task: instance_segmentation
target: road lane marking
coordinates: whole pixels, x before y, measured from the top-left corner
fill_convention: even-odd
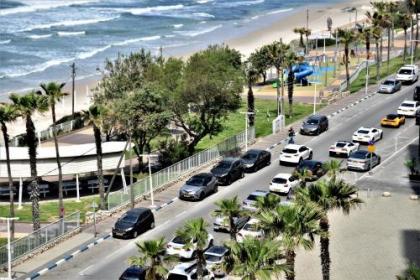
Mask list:
[[[79,273],[80,276],[85,276],[85,274],[84,273],[88,270],[94,266],[92,265],[89,266],[81,271]]]

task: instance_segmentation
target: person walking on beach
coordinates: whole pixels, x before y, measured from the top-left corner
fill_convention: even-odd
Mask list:
[[[293,144],[295,143],[294,140],[295,132],[292,126],[289,130],[288,134],[289,138],[288,144],[289,142],[289,144]]]

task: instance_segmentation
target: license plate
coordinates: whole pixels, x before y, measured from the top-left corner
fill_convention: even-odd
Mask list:
[[[118,236],[123,236],[123,233],[117,232],[114,234]]]

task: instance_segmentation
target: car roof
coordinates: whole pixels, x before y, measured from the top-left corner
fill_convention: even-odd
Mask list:
[[[391,114],[387,114],[386,117],[392,116],[393,117],[398,117],[400,116],[396,113],[389,113]]]
[[[265,196],[270,193],[267,191],[257,190],[255,192],[254,190],[251,194],[253,195],[260,196]]]
[[[293,174],[285,173],[280,173],[276,174],[273,178],[283,178],[287,179],[291,177],[292,175]]]
[[[335,145],[339,143],[342,143],[349,144],[353,142],[346,140],[338,140],[340,141],[336,141],[335,144]]]
[[[384,80],[385,81],[383,82],[388,81],[396,82],[396,79],[394,78],[388,78]]]
[[[251,149],[249,150],[244,154],[253,153],[261,153],[265,152],[265,150],[255,149]]]
[[[293,144],[289,144],[285,146],[284,149],[294,149],[298,150],[299,148],[303,147],[303,145]]]
[[[412,104],[416,104],[417,102],[418,101],[409,100],[405,100],[400,104],[405,103]]]
[[[322,115],[317,115],[319,114],[315,115],[312,115],[307,118],[310,119],[317,119],[318,120],[326,116]]]
[[[195,177],[205,177],[203,178],[213,177],[213,174],[211,173],[200,173],[195,175],[194,175],[190,178]]]
[[[376,128],[370,127],[361,127],[357,130],[372,130]]]
[[[189,273],[197,267],[195,266],[197,266],[195,261],[191,262],[185,262],[177,264],[170,272],[180,274],[184,274]]]
[[[366,150],[358,150],[356,151],[351,154],[350,153],[350,157],[354,154],[358,153],[359,154],[368,154],[370,153]]]
[[[231,162],[231,163],[235,161],[240,160],[240,158],[236,157],[228,157],[224,158],[220,161],[223,162]]]
[[[228,248],[227,248],[223,246],[212,246],[204,252],[206,253],[204,254],[208,254],[218,256],[222,256],[226,254],[229,251]]]

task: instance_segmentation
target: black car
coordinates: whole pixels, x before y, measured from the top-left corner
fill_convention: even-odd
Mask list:
[[[305,135],[318,135],[323,132],[328,130],[329,122],[328,124],[328,119],[326,116],[322,115],[311,115],[313,116],[309,116],[307,120],[303,122],[303,123],[300,130],[300,134]]]
[[[267,151],[263,150],[252,149],[252,150],[247,151],[242,157],[242,162],[246,171],[250,172],[254,172],[266,166],[270,165],[271,161],[271,153]]]
[[[217,179],[219,184],[229,185],[236,180],[237,180],[244,177],[244,167],[240,158],[226,158],[221,161],[212,169],[211,168],[211,172]]]
[[[323,166],[323,163],[319,161],[313,160],[304,160],[300,162],[295,171],[300,173],[301,172],[306,169],[306,170],[310,171],[310,172],[312,176],[306,180],[309,181],[313,181],[318,179],[323,176],[326,172],[326,171]]]
[[[122,216],[118,219],[113,228],[112,233],[113,237],[130,238],[128,237],[137,238],[138,234],[146,231],[146,230],[154,228],[155,224],[154,216],[152,212],[149,208],[135,208],[128,211]]]
[[[414,90],[413,99],[415,101],[420,101],[420,86],[416,86]]]
[[[119,280],[145,280],[146,274],[146,270],[141,267],[137,266],[131,266],[127,268],[119,278]]]

